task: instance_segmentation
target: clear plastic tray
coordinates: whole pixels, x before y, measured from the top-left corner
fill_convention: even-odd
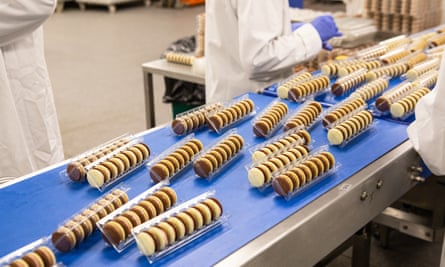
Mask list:
[[[63,267],[65,266],[62,262],[57,262],[56,253],[50,243],[48,237],[43,237],[8,254],[0,258],[0,266],[10,266],[15,261],[16,266],[32,266],[30,262],[42,261],[45,266]]]
[[[179,168],[172,174],[171,174],[166,178],[161,177],[154,172],[151,171],[151,168],[159,162],[167,157],[188,142],[193,139],[196,139],[193,133],[185,137],[180,141],[171,146],[162,152],[162,153],[151,160],[146,165],[149,170],[150,175],[154,183],[156,183],[162,180],[168,180],[168,182],[170,182],[178,177],[186,170],[190,167],[195,157],[199,152],[197,153],[186,162],[184,162],[183,166]]]
[[[297,87],[292,88],[289,92],[289,100],[295,102],[303,102],[307,100],[312,100],[316,97],[320,95],[328,93],[330,91],[330,80],[329,76],[320,74],[315,76],[312,79],[302,83],[298,85],[301,90],[301,95],[297,95],[293,90]],[[324,87],[321,80],[323,80],[325,79],[329,80],[329,82]]]
[[[337,146],[341,148],[345,147],[347,145],[357,138],[362,135],[366,132],[368,132],[374,128],[377,123],[371,111],[369,111],[373,117],[371,122],[369,123],[364,127],[353,134],[344,139],[341,143],[337,144],[332,144],[329,140],[330,145]],[[329,131],[333,131],[337,125],[350,119],[353,116],[347,116],[349,117],[343,119],[339,122],[335,124],[336,125],[328,130],[328,134],[329,136]],[[355,115],[358,114],[357,112]]]
[[[255,160],[253,157],[254,153],[259,150],[270,144],[276,143],[280,140],[284,139],[289,136],[305,130],[303,127],[296,127],[281,134],[275,137],[257,145],[253,146],[249,148],[249,152],[252,157],[252,161],[257,163],[261,162],[269,156],[274,156],[280,154],[285,151],[298,145],[305,145],[309,147],[311,146],[311,144],[315,142],[310,136],[309,132],[306,131],[307,135],[309,135],[310,140],[305,140],[305,138],[301,136],[301,137],[300,141],[289,143],[288,145],[283,145],[283,148],[269,154],[265,156],[263,160]]]
[[[207,125],[206,114],[211,111],[216,109],[218,110],[223,107],[223,103],[214,103],[212,104],[208,104],[200,106],[178,114],[176,115],[174,120],[170,123],[172,133],[179,136],[185,135],[197,130],[201,129]],[[195,116],[193,121],[193,119],[186,120],[191,116]]]
[[[248,145],[243,142],[243,146],[237,150],[230,158],[226,153],[226,159],[224,162],[224,159],[219,167],[213,168],[214,162],[209,161],[212,165],[212,169],[208,171],[202,169],[202,167],[197,164],[198,160],[202,157],[216,148],[225,141],[229,139],[230,136],[238,134],[237,133],[236,129],[232,129],[215,142],[210,145],[208,149],[201,151],[195,158],[193,162],[195,173],[197,178],[203,178],[209,180],[211,180],[219,174],[223,170],[238,158],[242,154],[244,149]],[[205,175],[201,176],[196,172],[205,172]],[[236,150],[236,148],[230,147],[228,145],[227,149]]]
[[[336,80],[332,85],[331,88],[331,93],[338,97],[344,95],[348,93],[355,88],[359,87],[361,85],[366,82],[366,74],[368,70],[364,68],[362,68]]]
[[[415,110],[415,106],[417,105],[418,101],[417,101],[412,109],[407,112],[404,112],[402,116],[395,115],[393,111],[390,108],[390,114],[392,119],[398,121],[406,121],[414,114]],[[399,102],[404,100],[408,95],[406,95],[406,96],[398,100],[391,105],[391,108],[393,108],[392,106]],[[413,93],[417,91],[418,90],[414,90]],[[409,105],[407,102],[407,107],[409,107]],[[426,94],[422,96],[423,98]],[[428,91],[427,95],[429,93]],[[409,102],[409,101],[410,100],[406,101]],[[420,89],[419,87],[418,89]],[[410,93],[409,95],[411,95]],[[402,106],[403,108],[403,105]]]
[[[53,233],[51,233],[50,238],[53,246],[60,252],[68,252],[73,249],[95,232],[97,221],[111,213],[116,209],[128,202],[128,196],[126,192],[129,190],[129,187],[124,185],[99,198],[66,220],[61,223]]]
[[[355,115],[361,111],[367,108],[367,104],[364,100],[364,104],[360,106],[348,113],[344,116],[340,117],[336,120],[332,122],[325,120],[325,116],[326,116],[332,112],[341,108],[352,101],[353,101],[357,98],[352,98],[350,97],[339,103],[331,107],[322,114],[323,121],[323,125],[326,129],[330,129],[334,127],[343,121]]]
[[[427,60],[420,63],[416,65],[405,73],[405,74],[401,76],[401,79],[407,79],[407,80],[412,82],[420,77],[424,74],[430,72],[428,71],[437,70],[440,66],[440,60],[437,58],[433,58],[428,60]]]
[[[392,88],[384,93],[378,98],[376,100],[373,105],[374,106],[374,110],[375,112],[379,112],[384,114],[388,112],[391,104],[397,101],[405,96],[409,94],[416,89],[417,85],[414,83],[410,83],[412,82],[405,81]]]
[[[284,131],[288,131],[293,129],[294,128],[290,128],[289,130],[286,129],[286,125],[288,125],[293,119],[299,115],[304,111],[308,109],[306,108],[310,105],[311,101],[306,101],[297,109],[293,112],[289,114],[286,120],[283,125],[284,125]],[[320,105],[322,109],[316,117],[311,121],[307,124],[303,125],[299,125],[296,127],[300,126],[304,127],[303,128],[308,130],[315,126],[321,119],[322,117],[323,112],[323,108],[321,104]],[[314,101],[315,102],[319,103],[320,102]],[[309,117],[308,120],[310,119]]]
[[[122,214],[126,211],[139,204],[143,200],[154,193],[158,191],[163,187],[168,185],[168,181],[162,181],[132,199],[122,206],[106,216],[97,222],[97,228],[101,231],[103,236],[109,240],[111,240],[107,233],[104,229],[105,224],[118,216]],[[119,253],[123,251],[131,245],[134,241],[134,237],[131,234],[123,240],[117,244],[110,242],[111,243],[105,242],[110,245]],[[176,203],[172,203],[173,207]]]
[[[86,166],[85,165],[85,169],[87,173],[87,180],[91,187],[98,189],[101,192],[120,181],[129,174],[140,167],[146,164],[150,156],[150,151],[145,159],[143,153],[139,151],[136,152],[139,153],[139,158],[136,153],[132,151],[126,151],[131,149],[135,146],[142,143],[143,144],[141,136],[132,140],[123,146]],[[102,173],[100,169],[98,170],[104,181],[94,179],[94,176],[89,172],[97,167],[101,164],[105,162],[109,162],[110,159],[115,158],[115,156],[127,152],[127,154],[134,155],[133,164],[129,158],[129,165],[124,168],[120,174],[118,171],[114,179],[112,174],[109,175],[111,176],[107,181],[106,174]],[[107,168],[109,172],[111,170]],[[147,146],[144,144],[145,147],[149,147]],[[123,161],[124,165],[126,163]],[[115,169],[118,170],[118,168]]]
[[[86,151],[75,157],[71,158],[69,163],[67,169],[62,171],[59,175],[63,178],[67,178],[74,182],[82,182],[86,181],[86,171],[83,168],[87,165],[101,157],[105,156],[104,151],[108,151],[112,149],[114,150],[123,144],[129,142],[135,138],[135,137],[127,133],[123,135],[106,142],[106,143],[100,145]],[[81,173],[74,172],[70,174],[70,167],[74,167],[72,166],[77,166],[84,170],[79,172]]]
[[[288,93],[290,88],[308,80],[312,78],[312,74],[305,68],[293,74],[289,77],[277,83],[277,95],[282,99],[288,99]]]
[[[289,109],[287,105],[283,102],[277,99],[277,100],[272,101],[266,108],[253,119],[252,124],[253,132],[256,137],[261,137],[268,138],[275,134],[277,131],[283,124],[287,117]],[[268,116],[272,116],[271,113],[272,111],[280,102],[286,106],[286,110],[285,114],[283,114],[281,118],[277,117],[275,118],[279,120],[274,124],[271,126],[273,127],[268,130],[269,129],[263,129],[258,125],[260,120],[261,120],[268,117]],[[266,127],[269,125],[265,125]],[[270,122],[273,123],[272,121]]]
[[[284,197],[284,199],[288,201],[292,199],[298,195],[308,190],[316,185],[327,177],[335,173],[339,169],[340,165],[336,159],[332,167],[328,170],[323,172],[323,174],[312,178],[310,181],[306,181],[304,185],[300,185],[297,189],[285,192],[281,192],[286,195],[282,196],[275,191],[279,197]],[[327,146],[323,146],[312,152],[309,156],[305,158],[305,160],[299,162],[289,167],[286,171],[292,170],[292,169],[309,160],[319,155],[324,152],[329,152]],[[275,180],[275,183],[278,184],[278,180]],[[273,190],[276,190],[275,186],[275,185]],[[280,186],[281,190],[283,188]]]
[[[253,162],[252,164],[245,166],[245,168],[248,174],[248,179],[251,186],[261,191],[264,191],[271,186],[274,179],[287,170],[291,166],[305,160],[309,156],[311,152],[309,147],[307,147],[308,151],[306,155],[301,155],[301,157],[297,158],[295,162],[291,162],[288,158],[289,164],[285,164],[280,160],[280,156],[287,158],[283,153],[289,151],[282,149],[280,152],[282,153],[274,153],[274,155],[268,155],[263,161],[257,162]],[[267,174],[265,177],[262,169],[261,171],[261,167],[266,168],[270,171],[266,163],[273,164],[276,168],[276,170],[270,172],[270,178],[267,182]],[[264,180],[259,184],[257,179],[251,181],[251,174],[254,178],[255,175],[261,173]],[[284,165],[280,167],[275,164],[274,165],[274,161],[278,161]],[[295,146],[291,148],[295,148]]]
[[[196,240],[200,237],[219,227],[224,227],[228,219],[228,215],[223,213],[223,209],[221,206],[221,216],[212,221],[208,224],[196,229],[190,234],[186,234],[181,240],[175,241],[171,244],[166,244],[166,248],[149,255],[145,255],[141,248],[144,247],[141,240],[138,237],[139,234],[165,221],[190,208],[194,207],[198,204],[206,200],[215,196],[215,191],[209,191],[198,196],[186,202],[185,202],[155,218],[133,229],[132,234],[138,245],[138,248],[151,264],[161,259],[167,255],[174,252],[188,244]]]
[[[437,82],[439,73],[437,70],[433,70],[426,73],[425,73],[417,79],[414,82],[420,86],[425,87],[432,89],[433,89]]]
[[[359,97],[361,98],[366,102],[374,100],[379,96],[389,87],[389,83],[390,77],[384,76],[380,77],[375,80],[365,84],[358,88],[353,92],[352,92],[350,96],[351,98],[355,97]]]
[[[247,94],[240,96],[240,97],[228,102],[224,103],[224,107],[213,111],[208,113],[206,113],[206,119],[210,129],[215,132],[219,134],[222,134],[229,129],[249,119],[255,115],[257,111],[254,102],[249,98]],[[245,100],[249,100],[253,102],[253,107],[251,111],[246,110],[247,113],[232,121],[228,123],[224,123],[224,121],[222,121],[222,125],[217,125],[212,121],[211,117],[217,114],[235,106],[239,105],[238,103]]]

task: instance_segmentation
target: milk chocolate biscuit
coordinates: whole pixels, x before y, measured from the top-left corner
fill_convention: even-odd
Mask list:
[[[235,104],[231,107],[238,108],[240,111],[241,109],[241,117],[243,117],[247,115],[248,114],[248,110],[246,106],[242,104],[238,103]]]
[[[103,207],[104,207],[105,210],[107,214],[109,214],[115,210],[113,203],[107,200],[102,198],[97,201],[97,205],[98,204]]]
[[[147,211],[142,207],[138,205],[134,205],[134,206],[130,208],[130,211],[132,211],[136,213],[140,219],[141,221],[141,223],[149,220],[149,215]]]
[[[158,164],[164,165],[168,170],[169,176],[172,176],[175,172],[175,167],[170,161],[163,159],[159,161]]]
[[[110,161],[107,160],[107,161],[102,162],[101,164],[109,170],[110,174],[110,180],[112,180],[116,178],[119,174],[119,171],[116,165]]]
[[[183,147],[176,149],[175,152],[176,152],[181,155],[181,156],[184,160],[185,162],[189,162],[191,158],[191,157],[188,152],[184,149],[184,145]]]
[[[226,139],[227,140],[223,140],[220,145],[224,145],[223,144],[227,145],[230,149],[230,153],[231,155],[235,155],[238,152],[237,149],[236,145],[233,142],[233,141]]]
[[[156,247],[156,251],[160,251],[164,249],[165,249],[168,244],[168,239],[167,235],[163,230],[156,226],[153,226],[143,232],[145,232],[149,233],[153,238],[155,242]]]
[[[195,154],[192,148],[187,145],[185,145],[180,148],[185,151],[188,155],[188,158],[191,159]],[[179,152],[179,149],[178,150]]]
[[[212,221],[214,221],[218,219],[222,214],[223,211],[222,208],[221,204],[216,199],[212,198],[208,198],[202,202],[204,205],[208,206],[211,212],[212,216]]]
[[[269,125],[264,121],[261,121],[261,120],[254,123],[253,132],[256,136],[261,137],[266,137],[270,131],[271,130]]]
[[[290,162],[291,163],[295,163],[297,161],[297,157],[292,153],[288,151],[287,151],[282,154],[282,155],[286,157],[287,157]]]
[[[129,170],[131,166],[130,160],[129,159],[126,155],[121,152],[117,154],[113,157],[115,157],[119,159],[124,163],[125,167],[125,171]]]
[[[328,131],[328,140],[330,144],[335,145],[339,145],[344,142],[344,137],[342,133],[339,129],[335,128],[333,128]]]
[[[100,220],[101,219],[107,215],[108,214],[104,207],[100,205],[95,203],[96,204],[92,204],[89,208],[89,210],[90,210],[99,216]]]
[[[55,248],[62,252],[67,252],[73,249],[75,246],[77,242],[75,234],[69,229],[63,226],[57,229],[53,234],[52,232],[51,240]]]
[[[173,227],[173,226],[166,222],[160,222],[155,226],[162,230],[166,234],[168,242],[168,244],[173,244],[176,240],[176,233],[174,228]]]
[[[323,162],[324,161],[322,161],[316,156],[315,156],[308,160],[314,163],[317,167],[318,171],[318,174],[321,175],[325,172],[325,166]]]
[[[151,195],[144,200],[151,202],[155,207],[158,215],[165,211],[165,209],[164,205],[161,200],[158,197]]]
[[[136,166],[139,162],[138,163],[137,158],[133,151],[127,150],[125,150],[120,153],[124,154],[129,159],[130,163],[130,167],[132,167]]]
[[[227,118],[227,123],[226,121],[225,125],[232,124],[230,123],[234,122],[235,119],[233,115],[228,109],[225,109],[220,112],[223,113]]]
[[[281,196],[288,196],[290,192],[294,191],[293,190],[293,187],[291,179],[288,176],[284,175],[280,175],[275,179],[273,180],[272,185],[274,189],[275,192]]]
[[[217,147],[219,147],[224,150],[227,154],[227,158],[230,159],[233,155],[234,153],[232,151],[232,146],[230,146],[227,144],[223,142],[217,145]]]
[[[330,114],[326,114],[322,120],[322,123],[324,127],[326,127],[331,124],[335,122],[339,119],[334,113],[328,113]]]
[[[108,161],[114,164],[116,167],[118,171],[118,175],[121,175],[125,170],[125,166],[124,162],[120,159],[116,157],[111,157],[113,158],[109,158]]]
[[[224,126],[223,121],[223,120],[219,114],[215,114],[208,118],[209,122],[209,127],[214,131],[218,131]]]
[[[131,235],[131,231],[133,228],[133,226],[131,222],[127,217],[120,215],[111,220],[117,223],[124,229],[125,237],[124,239],[120,240],[119,240],[118,244],[119,242],[124,240],[129,236]]]
[[[186,230],[184,223],[181,220],[174,216],[167,218],[166,222],[168,223],[174,228],[175,232],[176,240],[178,241],[182,239],[185,236]]]
[[[102,231],[104,240],[109,244],[114,244],[116,245],[126,238],[126,234],[124,228],[118,223],[114,221],[108,221],[103,227]]]
[[[128,219],[131,223],[134,228],[142,223],[141,219],[138,214],[134,211],[130,210],[128,210],[124,212],[120,215]]]
[[[17,258],[19,259],[16,259],[4,267],[29,267],[30,265],[25,261],[21,258]]]
[[[202,158],[204,158],[210,161],[212,165],[212,169],[215,170],[218,168],[218,160],[212,155],[208,153],[202,156]]]
[[[323,163],[324,172],[328,171],[331,167],[329,159],[325,156],[327,155],[322,154],[318,154],[316,157]]]
[[[212,219],[212,213],[209,207],[206,205],[202,203],[199,203],[194,206],[195,210],[196,209],[200,212],[203,218],[203,221],[204,225],[207,225],[211,223]]]
[[[283,164],[284,166],[288,166],[290,163],[291,162],[289,158],[283,155],[277,155],[276,158],[280,160]]]
[[[177,195],[175,191],[176,190],[174,190],[170,187],[162,187],[159,191],[163,192],[167,194],[170,200],[171,204],[172,205],[176,204],[177,200]]]
[[[224,162],[225,161],[222,156],[221,154],[214,150],[212,150],[207,153],[207,155],[209,155],[213,160],[213,158],[216,159],[216,163],[215,168],[219,168]]]
[[[181,162],[179,161],[174,157],[170,155],[169,155],[165,157],[165,160],[171,163],[174,167],[174,172],[172,173],[176,173],[182,166],[181,167]]]
[[[185,214],[186,213],[191,216],[194,222],[195,230],[202,228],[204,225],[204,219],[202,214],[194,207],[191,207],[186,210],[185,209]]]
[[[117,189],[113,190],[110,194],[112,194],[116,196],[118,196],[122,203],[122,204],[127,203],[129,199],[128,200],[128,195],[123,191],[119,189]]]
[[[103,166],[102,165],[98,165],[88,171],[87,176],[87,180],[91,187],[100,188],[106,183],[106,181],[110,179],[111,175],[110,171]]]
[[[325,152],[321,152],[321,154],[319,154],[327,158],[329,162],[329,169],[334,167],[335,165],[335,157],[332,155],[333,154],[327,151],[323,151]]]
[[[36,253],[40,256],[44,264],[44,266],[52,266],[56,264],[56,258],[53,251],[46,246],[41,246],[34,250],[35,254]]]
[[[175,204],[176,203],[172,203],[172,202],[169,195],[166,192],[159,190],[155,192],[154,191],[153,196],[154,196],[159,198],[162,202],[165,210],[169,209],[171,206]]]
[[[209,177],[213,170],[213,166],[210,160],[202,157],[195,161],[195,162],[193,167],[196,174],[200,177],[206,178]]]
[[[155,253],[156,249],[156,244],[154,239],[152,235],[148,233],[144,232],[141,232],[137,234],[136,239],[138,248],[144,256],[149,256]]]
[[[139,143],[133,146],[137,148],[142,152],[142,153],[144,157],[144,160],[148,158],[149,157],[151,152],[150,151],[149,147],[144,143]]]
[[[296,175],[298,179],[298,186],[300,187],[304,185],[309,181],[311,181],[308,179],[312,177],[305,172],[311,172],[310,171],[307,167],[306,171],[305,171],[304,167],[306,167],[307,166],[302,165],[298,165],[293,168],[291,168],[288,172]],[[294,188],[298,188],[295,183],[295,185]]]
[[[308,167],[312,175],[311,179],[312,178],[313,179],[320,175],[320,172],[316,164],[313,162],[309,160],[302,162],[301,165]]]
[[[30,252],[26,254],[21,258],[27,263],[28,266],[33,267],[37,267],[44,266],[44,263],[42,259],[37,253],[33,252]]]
[[[192,126],[193,124],[192,130],[197,130],[195,129],[199,128],[200,124],[199,118],[195,115],[194,114],[190,114],[189,117],[189,118],[192,122]]]
[[[188,235],[194,232],[197,227],[195,227],[195,224],[193,219],[188,213],[184,212],[181,212],[176,215],[176,216],[184,225],[186,230],[186,234]]]
[[[171,153],[168,157],[169,158],[174,158],[178,164],[179,165],[179,169],[181,169],[185,166],[186,162],[184,158],[179,152],[175,151]]]
[[[297,159],[301,159],[303,156],[304,155],[300,152],[301,151],[294,148],[292,148],[288,150],[288,152],[293,154]]]
[[[285,165],[281,162],[282,161],[276,158],[272,158],[268,160],[270,162],[274,164],[278,169],[282,169],[284,166]]]
[[[288,171],[283,174],[283,175],[289,177],[292,182],[293,188],[293,190],[295,190],[299,188],[300,186],[300,180],[298,176],[295,172],[289,171]]]
[[[85,232],[85,237],[87,237],[91,235],[94,229],[94,228],[90,220],[86,217],[80,214],[78,215],[77,215],[73,218],[73,222],[77,223],[78,224],[82,227],[84,234]]]
[[[67,174],[71,180],[75,181],[76,182],[81,182],[85,180],[86,175],[86,171],[84,167],[79,162],[75,161],[73,162],[71,162],[67,167]]]
[[[187,132],[189,132],[193,130],[194,128],[193,120],[191,119],[189,115],[187,115],[183,117],[185,124],[186,122],[187,128]]]
[[[144,200],[143,200],[138,203],[138,205],[143,208],[144,208],[148,215],[149,219],[151,219],[157,216],[157,211],[155,207],[151,202]]]
[[[255,106],[254,102],[250,99],[244,99],[242,102],[242,103],[247,104],[249,112],[253,111]]]

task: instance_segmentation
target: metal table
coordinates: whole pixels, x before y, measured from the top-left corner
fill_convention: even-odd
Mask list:
[[[155,119],[154,89],[153,78],[153,74],[161,75],[167,77],[185,81],[200,84],[205,84],[205,79],[204,75],[193,73],[190,66],[172,63],[167,62],[165,59],[162,59],[144,63],[142,65],[144,87],[145,99],[146,117],[146,121],[147,129],[156,126]]]

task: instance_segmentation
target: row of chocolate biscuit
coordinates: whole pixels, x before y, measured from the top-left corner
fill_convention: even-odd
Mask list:
[[[273,178],[272,176],[278,171],[282,171],[284,167],[288,167],[293,164],[307,156],[309,152],[308,146],[300,145],[285,151],[284,151],[278,155],[268,158],[264,161],[258,164],[248,170],[248,179],[252,187],[261,187],[266,184],[270,183]]]
[[[110,144],[104,147],[91,152],[81,158],[75,160],[68,164],[66,171],[69,178],[73,181],[77,182],[81,182],[85,181],[87,172],[85,167],[95,161],[118,149],[128,143],[129,141],[126,137]]]
[[[308,145],[311,141],[311,137],[308,131],[302,129],[282,137],[277,140],[267,144],[253,151],[252,156],[252,162],[259,162],[264,161],[268,157],[277,153],[286,151],[299,145]]]
[[[288,93],[290,89],[291,88],[302,82],[306,81],[312,78],[312,76],[311,72],[307,71],[302,71],[301,73],[297,73],[292,77],[278,86],[277,90],[277,94],[280,98],[285,99],[289,98],[288,97]]]
[[[150,150],[147,145],[141,142],[121,149],[121,150],[95,165],[87,171],[87,180],[91,187],[100,188],[104,185],[120,177],[125,173],[132,169],[136,168],[150,156]]]
[[[166,211],[176,204],[177,198],[176,192],[171,187],[163,187],[141,200],[113,218],[105,223],[102,227],[102,232],[104,240],[108,243],[116,246],[127,239],[130,235],[133,228],[157,216]]]
[[[360,98],[353,98],[344,101],[336,107],[331,110],[323,117],[322,122],[323,126],[329,128],[336,123],[346,117],[349,116],[355,112],[366,107],[366,104],[364,100]]]
[[[303,107],[288,120],[286,122],[284,126],[284,131],[286,131],[294,128],[300,126],[307,128],[311,126],[319,116],[321,114],[322,110],[322,106],[319,102],[315,101],[308,101],[306,105]]]
[[[30,266],[47,267],[53,267],[56,263],[56,258],[54,253],[51,249],[46,246],[40,246],[20,257],[15,259],[5,266],[3,267],[26,267]]]
[[[299,101],[303,98],[313,94],[315,94],[323,90],[329,86],[330,82],[330,80],[328,76],[324,75],[320,75],[320,76],[313,78],[313,79],[306,82],[301,83],[294,87],[290,89],[288,98],[292,101]]]
[[[192,138],[161,160],[153,165],[150,169],[150,176],[152,180],[156,183],[171,177],[177,173],[191,162],[192,158],[199,153],[203,149],[203,145],[199,139]]]
[[[423,87],[415,90],[408,95],[397,101],[391,105],[390,112],[393,117],[398,118],[402,117],[414,111],[416,105],[421,98],[430,92],[431,91],[427,88]]]
[[[438,58],[433,58],[416,65],[408,71],[407,70],[406,76],[409,81],[413,81],[423,74],[429,71],[439,69],[440,63],[440,62]]]
[[[389,110],[392,103],[393,103],[408,93],[414,90],[417,85],[417,84],[409,82],[404,82],[396,86],[387,91],[382,95],[377,98],[375,102],[375,105],[378,110],[384,112]]]
[[[230,160],[241,151],[244,146],[244,140],[241,135],[235,134],[231,134],[219,142],[214,146],[207,152],[195,161],[193,167],[195,172],[199,177],[206,178],[210,177],[214,173],[223,165]]]
[[[223,108],[223,104],[215,103],[217,104],[212,104],[201,107],[196,110],[190,112],[186,114],[179,116],[172,121],[171,126],[174,133],[178,135],[183,135],[187,134],[204,126],[207,124],[206,119],[206,114]]]
[[[214,131],[218,132],[222,129],[239,120],[249,115],[254,111],[255,105],[252,100],[247,98],[234,103],[229,106],[215,112],[209,114],[208,118],[208,126]]]
[[[150,256],[165,249],[215,221],[221,217],[223,213],[223,208],[220,202],[216,198],[210,197],[192,206],[169,217],[164,220],[137,233],[136,238],[138,247],[142,254],[146,256]]]
[[[360,87],[351,94],[351,98],[355,98],[356,97],[360,98],[365,101],[368,101],[380,94],[386,89],[387,89],[389,85],[389,81],[390,80],[385,77],[381,77],[364,85]]]
[[[396,77],[400,76],[406,73],[409,69],[409,67],[407,63],[401,62],[400,63],[396,63],[391,65],[384,66],[380,68],[374,69],[366,73],[366,77],[367,81],[371,81],[383,76]]]
[[[329,143],[333,145],[338,145],[342,144],[346,141],[353,137],[368,127],[373,121],[373,117],[372,113],[367,110],[362,110],[353,116],[345,120],[338,124],[334,127],[328,130],[328,135],[327,135]]]
[[[381,62],[378,60],[370,60],[368,61],[364,61],[356,63],[358,64],[345,65],[339,68],[338,71],[338,76],[343,77],[354,72],[358,70],[363,69],[369,70],[377,68],[382,66]]]
[[[350,91],[365,82],[366,82],[366,76],[367,70],[365,69],[360,69],[343,77],[334,82],[331,88],[331,92],[336,96],[340,96]]]
[[[103,197],[83,211],[75,215],[63,225],[58,228],[51,236],[51,240],[55,248],[62,252],[68,252],[90,235],[91,235],[96,228],[96,223],[101,219],[123,205],[128,202],[128,197],[126,193],[120,189],[116,189]]]
[[[269,136],[271,132],[275,129],[287,114],[288,112],[288,108],[286,104],[282,102],[276,102],[269,107],[257,118],[255,120],[253,124],[253,131],[256,136],[261,137],[265,137]]]
[[[335,167],[335,158],[331,153],[327,151],[323,151],[309,158],[296,166],[293,167],[279,176],[273,180],[272,185],[275,192],[281,196],[286,197],[288,196],[306,184],[317,178],[321,176],[330,170]]]

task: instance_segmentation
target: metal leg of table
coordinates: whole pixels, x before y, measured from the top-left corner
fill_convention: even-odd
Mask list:
[[[440,267],[445,267],[445,233],[443,236],[442,247],[440,259]]]
[[[154,127],[155,127],[155,118],[154,97],[153,75],[154,74],[150,73],[149,73],[143,72],[144,82],[145,105],[146,124],[147,128],[148,129]]]
[[[372,235],[371,230],[371,224],[368,223],[365,227],[355,234],[353,241],[352,262],[351,267],[370,267],[370,248]]]

